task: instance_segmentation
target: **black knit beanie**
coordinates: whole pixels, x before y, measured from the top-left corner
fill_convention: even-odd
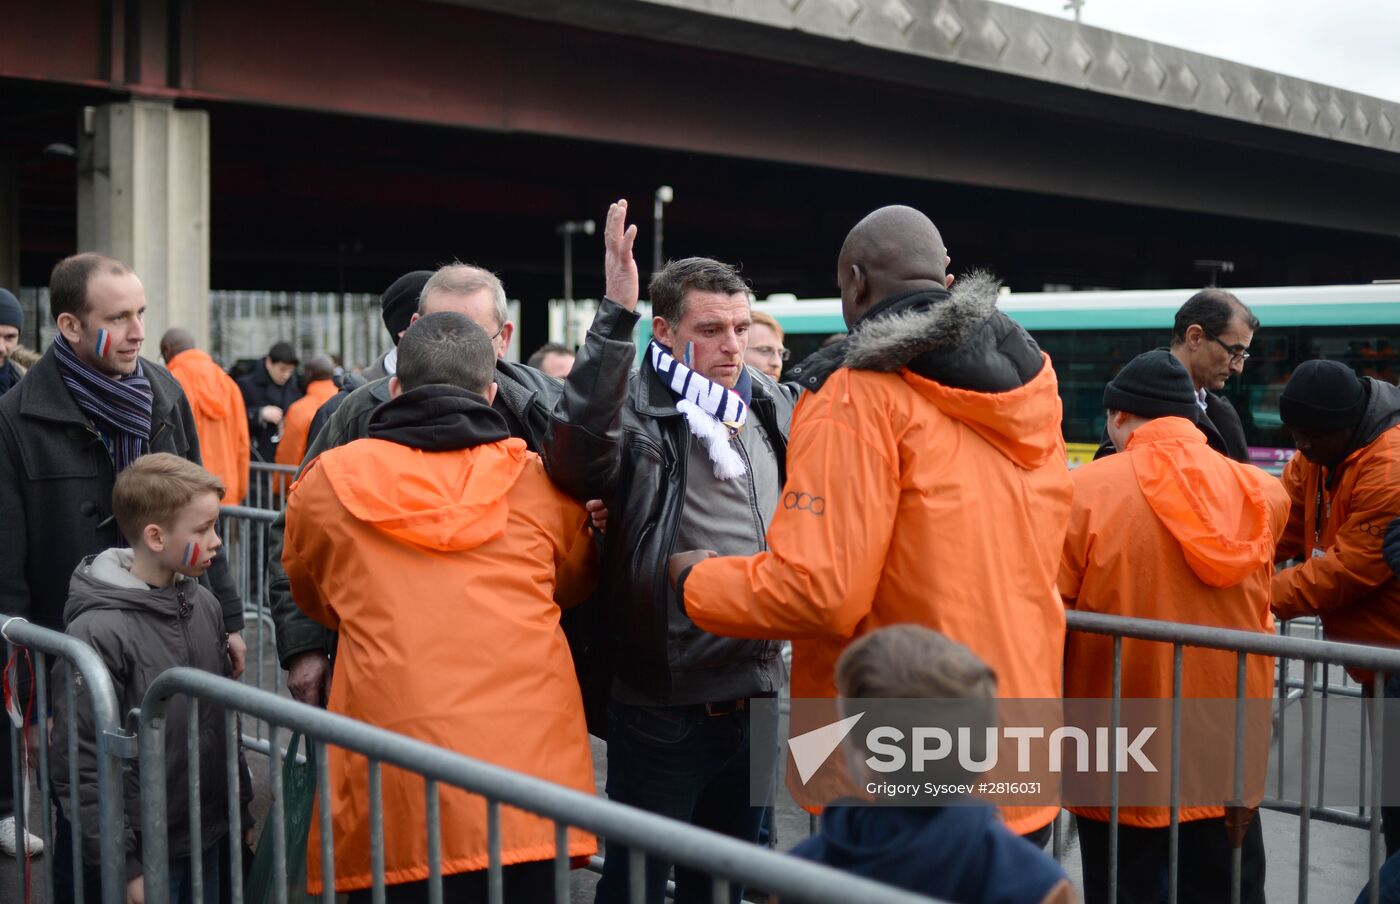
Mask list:
[[[1280,416],[1285,425],[1309,430],[1330,431],[1355,427],[1362,419],[1368,401],[1363,383],[1349,366],[1334,360],[1309,360],[1297,366],[1284,389],[1279,404]]]
[[[400,334],[410,326],[413,315],[417,312],[420,293],[434,271],[418,270],[406,274],[395,280],[381,296],[382,318],[394,344],[398,345]]]
[[[20,305],[15,295],[4,288],[0,288],[0,326],[12,326],[23,330],[23,317]]]
[[[1139,355],[1122,368],[1104,390],[1104,404],[1107,409],[1124,412],[1146,418],[1176,416],[1195,421],[1199,410],[1195,389],[1189,374],[1179,360],[1166,349],[1156,349]]]

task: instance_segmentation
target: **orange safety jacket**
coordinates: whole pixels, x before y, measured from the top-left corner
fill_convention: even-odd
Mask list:
[[[222,370],[208,354],[198,349],[189,349],[173,357],[166,366],[181,385],[193,412],[201,459],[204,467],[219,477],[225,486],[224,505],[237,505],[243,502],[248,488],[250,451],[250,443],[245,404],[237,383]]]
[[[340,634],[327,709],[477,759],[593,794],[594,775],[579,686],[560,621],[561,608],[581,601],[596,584],[595,554],[582,507],[551,485],[540,459],[515,438],[452,451],[424,451],[370,437],[322,453],[289,492],[283,562],[296,603],[306,614]],[[371,887],[366,758],[332,746],[328,757],[337,891]],[[386,882],[393,885],[422,880],[428,876],[424,780],[387,765],[382,774]],[[441,794],[441,862],[444,875],[480,870],[489,866],[485,799],[444,785]],[[554,858],[554,822],[504,806],[501,815],[503,865]],[[313,817],[308,847],[308,890],[317,895],[322,885],[318,821]],[[585,832],[570,831],[570,857],[594,854],[597,841]]]
[[[1072,471],[1075,492],[1058,584],[1066,606],[1077,610],[1267,633],[1274,631],[1269,606],[1273,554],[1289,513],[1288,497],[1278,480],[1254,466],[1240,464],[1211,449],[1199,429],[1185,418],[1162,416],[1133,431],[1125,452],[1100,459]],[[1065,647],[1065,698],[1106,698],[1112,695],[1113,637],[1072,631]],[[1121,697],[1127,699],[1173,697],[1173,645],[1126,638],[1122,643]],[[1182,698],[1236,698],[1238,666],[1236,653],[1183,647]],[[1246,696],[1266,700],[1271,696],[1274,660],[1268,656],[1249,656],[1246,666]],[[1168,807],[1122,807],[1119,823],[1150,828],[1169,825]],[[1223,806],[1182,807],[1181,821],[1222,817]],[[1110,819],[1109,807],[1069,807],[1075,814],[1102,821]],[[1200,756],[1205,751],[1185,751],[1183,756]]]
[[[1054,370],[1043,352],[1040,371],[1022,386],[1003,392],[983,392],[951,387],[903,368],[894,373],[842,368],[830,376],[820,391],[803,397],[793,417],[784,497],[768,532],[769,551],[752,556],[711,559],[691,568],[684,585],[684,605],[697,626],[718,635],[793,639],[792,697],[836,697],[834,671],[837,658],[853,639],[880,627],[902,623],[922,623],[965,645],[996,671],[1001,697],[1059,698],[1065,619],[1055,581],[1072,491],[1060,429],[1061,407]],[[1049,824],[1058,807],[1025,807],[1002,810],[1009,827],[1022,835]]]
[[[281,428],[281,436],[276,448],[275,463],[296,466],[301,465],[308,446],[310,426],[314,416],[323,403],[340,391],[333,380],[324,379],[311,382],[307,387],[304,395],[287,408]]]
[[[1400,582],[1382,557],[1382,544],[1388,524],[1400,514],[1400,427],[1385,427],[1374,439],[1349,454],[1340,465],[1324,478],[1324,468],[1296,454],[1284,469],[1283,482],[1294,503],[1287,527],[1276,556],[1279,561],[1301,556],[1303,563],[1280,571],[1273,578],[1273,611],[1280,619],[1319,614],[1328,639],[1387,646],[1400,646]],[[1369,672],[1349,670],[1358,680],[1368,681]]]

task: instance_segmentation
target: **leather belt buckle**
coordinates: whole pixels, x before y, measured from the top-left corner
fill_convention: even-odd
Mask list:
[[[747,698],[734,699],[704,704],[707,717],[720,717],[747,710],[748,706]]]

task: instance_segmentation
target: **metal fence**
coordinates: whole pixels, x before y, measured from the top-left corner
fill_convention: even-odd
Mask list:
[[[62,662],[66,714],[74,714],[76,675],[80,677],[93,712],[97,763],[96,779],[101,829],[101,884],[104,902],[126,901],[125,853],[121,836],[124,819],[121,759],[134,757],[134,736],[123,730],[112,677],[94,649],[70,636],[30,624],[23,619],[3,616],[0,632],[6,641],[7,661],[13,663],[6,680],[10,689],[27,682],[16,682],[20,667],[16,651],[28,651],[33,670],[32,699],[35,707],[23,706],[26,728],[37,733],[38,758],[36,765],[40,798],[40,826],[49,856],[42,858],[42,882],[46,901],[55,902],[55,834],[49,770],[49,659]],[[84,903],[82,844],[78,743],[78,732],[67,729],[70,813],[74,815],[71,848],[74,882],[73,901]],[[25,763],[26,733],[11,727],[12,775],[4,778],[12,782],[17,849],[24,851],[28,817],[24,787],[28,779]],[[15,901],[29,901],[29,871],[24,863],[16,872]]]
[[[384,817],[379,773],[386,764],[425,778],[430,900],[442,901],[439,785],[459,788],[486,798],[489,899],[497,904],[503,900],[501,811],[504,806],[524,810],[555,822],[554,901],[570,900],[568,829],[580,829],[629,846],[630,900],[641,903],[643,870],[647,856],[665,858],[711,876],[714,901],[728,901],[731,883],[761,888],[787,902],[913,904],[935,900],[807,862],[783,856],[759,847],[476,760],[381,729],[192,669],[178,668],[163,673],[148,690],[142,707],[139,736],[142,783],[143,854],[147,878],[145,899],[152,904],[165,904],[169,899],[167,860],[164,713],[172,697],[188,696],[191,707],[212,703],[223,708],[230,732],[237,712],[271,724],[270,741],[277,750],[281,728],[292,728],[317,742],[315,757],[323,876],[335,875],[327,743],[363,755],[368,761],[365,782],[369,813],[374,899],[384,900]],[[284,830],[285,816],[280,764],[272,758],[272,806],[265,831],[274,832],[274,887],[285,894],[287,869],[285,845],[276,845]],[[237,753],[230,747],[224,756],[231,787],[236,787]],[[187,739],[191,776],[198,776],[198,738]],[[238,806],[230,798],[230,837],[239,835]],[[324,900],[335,900],[331,883],[325,883]],[[190,814],[190,825],[198,825],[198,812]]]
[[[247,648],[244,682],[256,688],[279,694],[283,691],[285,674],[281,668],[276,645],[275,626],[271,611],[267,580],[270,529],[278,515],[278,511],[238,506],[223,506],[220,515],[220,533],[235,585],[243,602],[245,625],[243,635]],[[262,722],[254,722],[250,727],[253,733],[244,739],[245,745],[264,753],[268,751],[265,727]]]
[[[284,508],[286,499],[286,490],[290,485],[300,466],[256,461],[250,461],[248,489],[245,502],[247,508],[255,510],[280,511]]]
[[[1372,904],[1379,904],[1378,872],[1383,858],[1380,845],[1384,707],[1384,675],[1400,673],[1400,650],[1075,611],[1068,612],[1068,631],[1107,635],[1113,638],[1113,725],[1118,725],[1121,691],[1123,638],[1134,638],[1173,645],[1172,752],[1172,793],[1169,834],[1168,902],[1177,899],[1179,804],[1176,793],[1180,759],[1182,652],[1188,646],[1236,653],[1237,661],[1234,777],[1239,792],[1242,773],[1246,658],[1251,653],[1277,658],[1275,732],[1280,777],[1276,796],[1262,801],[1263,808],[1299,814],[1298,902],[1308,901],[1309,824],[1314,817],[1364,826],[1369,832],[1369,878]],[[1356,668],[1374,673],[1367,706],[1370,726],[1370,757],[1363,737],[1360,768],[1362,789],[1370,787],[1369,801],[1355,816],[1320,804],[1322,790],[1313,784],[1314,699],[1332,687],[1324,671],[1330,667]],[[1285,799],[1282,779],[1286,707],[1299,700],[1302,706],[1301,792],[1298,799]],[[1118,805],[1116,771],[1110,778],[1111,795],[1109,900],[1117,899]],[[1241,852],[1237,847],[1233,854],[1231,902],[1240,900]],[[1301,666],[1294,680],[1293,663]],[[1290,695],[1295,686],[1300,696]]]

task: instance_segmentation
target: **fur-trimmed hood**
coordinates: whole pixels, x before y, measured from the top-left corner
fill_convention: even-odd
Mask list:
[[[960,278],[949,292],[941,289],[920,290],[885,300],[860,320],[844,347],[844,365],[855,369],[892,372],[905,368],[949,386],[986,392],[1004,392],[1028,384],[1043,368],[1041,350],[1027,332],[995,307],[1000,282],[985,272],[974,272]]]
[[[901,374],[905,382],[949,416],[962,421],[1021,468],[1036,468],[1064,454],[1061,426],[1062,411],[1055,374],[1046,355],[1024,329],[996,308],[998,281],[985,273],[976,273],[960,278],[951,291],[931,289],[896,296],[879,304],[857,323],[844,348],[844,365],[852,369]]]

